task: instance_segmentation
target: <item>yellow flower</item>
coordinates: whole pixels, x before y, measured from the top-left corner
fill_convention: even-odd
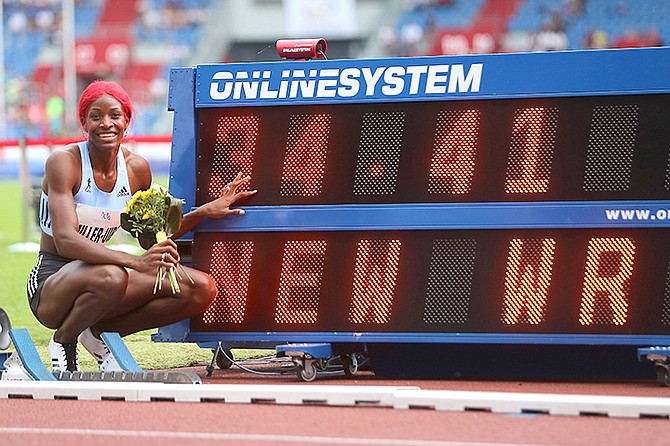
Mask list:
[[[150,218],[150,214],[151,213],[147,212],[143,215],[142,219],[145,220],[149,219]]]
[[[129,201],[127,202],[125,210],[126,213],[130,213],[132,209],[140,198],[142,191],[137,190],[133,195]]]

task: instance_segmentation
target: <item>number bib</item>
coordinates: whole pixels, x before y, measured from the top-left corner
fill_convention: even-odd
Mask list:
[[[116,232],[120,226],[120,218],[121,210],[112,210],[97,208],[89,205],[78,203],[76,209],[79,221],[79,233],[94,242],[103,244],[109,241]]]

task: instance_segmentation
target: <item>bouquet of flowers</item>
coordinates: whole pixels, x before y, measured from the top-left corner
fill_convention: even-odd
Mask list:
[[[125,211],[121,215],[121,227],[135,237],[142,248],[149,249],[154,243],[163,241],[173,234],[180,228],[182,219],[182,200],[171,196],[165,187],[155,184],[145,191],[137,191],[126,205]],[[153,292],[160,288],[163,280],[167,274],[173,294],[181,291],[177,279],[178,273],[172,268],[159,267]],[[180,269],[193,284],[193,281],[184,268],[179,264]]]

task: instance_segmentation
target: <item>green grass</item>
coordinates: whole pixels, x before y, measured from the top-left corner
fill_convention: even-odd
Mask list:
[[[12,247],[24,242],[37,242],[39,235],[38,230],[32,222],[34,218],[32,210],[28,213],[28,230],[24,230],[23,206],[21,204],[21,189],[18,180],[0,180],[0,207],[3,211],[0,220],[0,281],[3,285],[0,289],[0,306],[7,312],[14,328],[22,327],[27,328],[43,361],[50,367],[50,361],[47,351],[47,346],[53,331],[42,326],[35,318],[29,308],[26,292],[26,282],[28,275],[36,260],[37,254],[33,252],[13,252]],[[199,348],[196,344],[186,343],[153,343],[149,337],[158,330],[148,330],[125,337],[126,344],[140,366],[148,370],[172,368],[201,364],[211,361],[212,354],[210,350]],[[95,370],[97,366],[93,358],[80,348],[80,362],[82,370]],[[235,351],[235,357],[239,359],[268,354],[263,350],[250,350],[246,351]],[[119,232],[117,242],[136,244],[133,239]],[[167,185],[166,180],[156,179],[160,184]]]

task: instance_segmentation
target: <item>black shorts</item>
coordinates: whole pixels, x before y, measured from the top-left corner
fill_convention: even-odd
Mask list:
[[[46,280],[52,275],[59,271],[63,266],[72,261],[71,259],[67,259],[51,253],[41,251],[38,256],[37,262],[29,274],[27,285],[27,292],[30,308],[33,313],[38,320],[37,312],[42,288]]]

